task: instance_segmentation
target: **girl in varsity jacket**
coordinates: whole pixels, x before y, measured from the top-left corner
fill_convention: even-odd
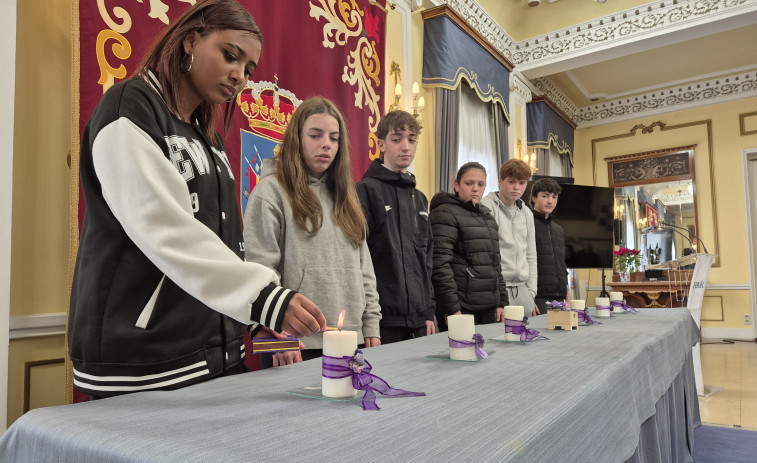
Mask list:
[[[251,15],[234,0],[204,0],[196,3],[161,35],[145,57],[134,76],[108,89],[83,131],[80,158],[80,178],[86,206],[72,288],[67,340],[74,370],[74,385],[78,390],[95,398],[151,389],[174,389],[219,376],[243,371],[243,324],[305,336],[326,326],[319,308],[305,297],[278,285],[276,273],[260,264],[244,261],[243,240],[234,177],[221,140],[213,125],[222,104],[226,103],[225,120],[228,130],[237,93],[243,89],[260,56],[262,36]]]

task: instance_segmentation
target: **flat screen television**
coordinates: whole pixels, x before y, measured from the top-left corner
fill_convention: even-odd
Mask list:
[[[565,237],[565,260],[568,268],[613,268],[613,262],[614,188],[599,187],[561,183],[562,191],[559,197],[557,206],[553,213],[553,221],[562,226]],[[533,182],[529,182],[522,198],[530,205],[531,189]]]

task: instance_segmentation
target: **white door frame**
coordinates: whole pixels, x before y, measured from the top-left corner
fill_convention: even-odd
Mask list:
[[[0,140],[4,141],[0,156],[2,165],[7,167],[0,169],[0,434],[7,429],[7,409],[9,354],[11,255],[12,196],[13,188],[13,150],[15,85],[17,0],[0,0],[0,7],[4,13],[0,17],[0,51],[0,61],[3,65],[0,69],[0,81],[4,83],[0,88]]]
[[[752,201],[757,201],[757,198],[750,196],[750,178],[749,163],[753,162],[757,162],[757,148],[751,148],[742,150],[742,164],[744,187],[747,236],[750,269],[751,303],[751,311],[752,339],[757,339],[757,324],[755,320],[757,313],[757,262],[754,254],[757,249],[757,229],[753,229],[752,224],[753,219],[757,222],[757,217],[752,218],[751,205]],[[757,191],[757,176],[752,180],[755,191]]]

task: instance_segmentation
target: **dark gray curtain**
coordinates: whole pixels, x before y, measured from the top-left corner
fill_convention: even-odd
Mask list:
[[[509,152],[508,135],[508,122],[501,106],[497,104],[492,104],[492,114],[496,151],[498,155],[498,162],[500,166],[510,158]]]
[[[572,173],[572,169],[573,167],[571,161],[571,157],[569,156],[563,156],[562,159],[562,169],[563,171],[562,176],[567,177],[573,177]]]
[[[437,156],[435,167],[435,191],[453,191],[453,186],[456,174],[458,147],[458,128],[460,88],[452,90],[437,87],[434,91],[435,102],[434,127],[434,145]]]

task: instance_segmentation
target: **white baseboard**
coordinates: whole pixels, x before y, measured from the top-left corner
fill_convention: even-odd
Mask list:
[[[754,340],[755,338],[753,330],[751,327],[745,328],[727,328],[703,327],[701,330],[702,334],[702,338],[715,339],[727,339],[750,340]]]

